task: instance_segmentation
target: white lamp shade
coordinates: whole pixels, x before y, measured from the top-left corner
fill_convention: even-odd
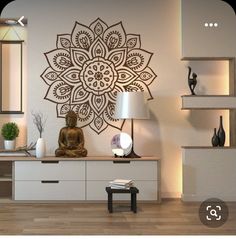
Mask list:
[[[147,103],[144,97],[144,92],[118,92],[117,95],[115,113],[114,118],[119,119],[145,119],[149,118],[149,111],[147,105]]]

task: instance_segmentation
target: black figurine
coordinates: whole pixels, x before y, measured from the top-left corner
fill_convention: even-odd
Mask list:
[[[190,78],[191,72],[192,71],[191,67],[188,66],[189,70],[188,75],[188,84],[192,95],[196,95],[195,94],[194,90],[197,84],[197,74],[193,72],[192,74],[192,78]]]

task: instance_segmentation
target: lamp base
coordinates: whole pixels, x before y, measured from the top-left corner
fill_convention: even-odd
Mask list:
[[[132,150],[129,154],[124,157],[126,158],[140,158],[142,157],[138,155]]]

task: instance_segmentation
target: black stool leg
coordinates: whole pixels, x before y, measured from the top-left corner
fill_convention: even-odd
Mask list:
[[[131,209],[135,214],[137,212],[137,208],[136,197],[136,193],[131,193]]]
[[[108,209],[109,213],[112,213],[113,209],[112,202],[112,193],[108,193]]]

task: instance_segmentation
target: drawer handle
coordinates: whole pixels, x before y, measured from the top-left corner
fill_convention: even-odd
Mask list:
[[[131,161],[123,160],[114,160],[113,163],[116,164],[129,164],[130,162]]]
[[[43,183],[49,183],[47,184],[52,183],[59,183],[59,181],[57,180],[44,180],[40,182]]]
[[[41,161],[41,163],[48,164],[58,164],[60,162],[58,161],[54,161],[50,160],[52,161],[48,160],[44,160],[46,161]]]

